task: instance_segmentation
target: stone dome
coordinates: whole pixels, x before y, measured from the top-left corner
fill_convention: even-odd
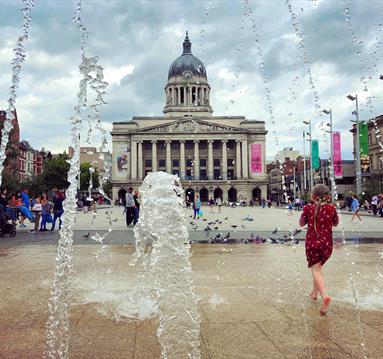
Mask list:
[[[200,76],[207,78],[206,69],[204,65],[201,60],[194,56],[191,51],[191,43],[188,36],[188,32],[186,32],[186,36],[183,45],[183,51],[182,55],[175,60],[171,65],[169,69],[168,78],[175,76],[182,76],[185,71],[190,71],[193,75]]]

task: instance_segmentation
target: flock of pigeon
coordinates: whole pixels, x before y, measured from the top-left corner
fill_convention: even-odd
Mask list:
[[[245,243],[245,244],[249,243],[260,244],[264,243],[277,244],[281,244],[285,243],[294,238],[294,243],[296,244],[300,243],[298,239],[293,237],[303,231],[298,229],[291,230],[287,233],[278,234],[278,228],[275,228],[270,237],[263,238],[262,236],[251,233],[249,238],[245,238],[237,239],[231,237],[231,233],[229,230],[225,236],[223,233],[219,233],[211,237],[210,235],[213,230],[215,231],[219,230],[219,226],[224,222],[228,223],[228,216],[223,219],[217,219],[213,221],[207,222],[207,219],[202,219],[202,223],[206,223],[206,227],[202,230],[208,238],[205,240],[200,240],[199,243]],[[198,223],[193,220],[189,222],[193,231],[197,231],[199,227]],[[255,219],[249,215],[241,220],[251,222]],[[235,232],[238,226],[237,224],[233,224],[229,226],[232,227]],[[246,228],[244,224],[241,224],[241,230]],[[192,214],[189,218],[193,218]],[[192,244],[192,241],[188,242]]]

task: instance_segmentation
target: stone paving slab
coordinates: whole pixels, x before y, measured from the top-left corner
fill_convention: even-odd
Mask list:
[[[377,277],[376,266],[382,244],[347,245],[336,249],[325,270],[329,292],[333,299],[330,312],[324,317],[319,315],[320,302],[311,302],[307,295],[311,279],[306,263],[302,244],[295,247],[263,244],[259,245],[192,245],[193,276],[201,314],[201,355],[202,359],[223,358],[259,358],[263,359],[296,358],[330,359],[363,358],[360,344],[363,336],[369,359],[383,358],[383,347],[380,342],[383,337],[383,281]],[[100,358],[155,359],[160,358],[160,348],[156,335],[158,320],[113,320],[101,313],[106,304],[91,301],[88,296],[97,280],[105,286],[105,294],[124,291],[129,280],[138,274],[127,265],[132,248],[115,244],[110,249],[111,257],[106,256],[98,269],[93,266],[94,256],[101,247],[97,245],[75,245],[74,250],[74,296],[71,308],[69,358]],[[54,257],[56,253],[55,245],[21,245],[0,245],[0,287],[2,291],[0,298],[0,358],[30,359],[42,357],[45,338],[45,325],[48,314],[49,285],[53,275]],[[349,273],[345,263],[347,257],[354,275],[360,308],[355,306],[349,281]],[[104,277],[97,277],[113,261],[113,273]],[[376,287],[380,289],[378,294],[372,290]]]

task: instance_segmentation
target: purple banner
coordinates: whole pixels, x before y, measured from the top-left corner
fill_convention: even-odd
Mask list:
[[[262,173],[262,149],[261,144],[251,144],[251,173]]]
[[[340,132],[333,132],[333,153],[334,173],[334,177],[337,178],[342,178],[342,169],[341,148],[341,141]]]

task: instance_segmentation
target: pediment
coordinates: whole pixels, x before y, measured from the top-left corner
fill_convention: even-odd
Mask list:
[[[225,133],[223,132],[232,133],[240,133],[249,132],[247,129],[219,124],[212,122],[203,120],[188,118],[189,119],[184,119],[166,123],[164,124],[147,127],[142,128],[135,131],[137,133],[207,133],[205,132],[214,133]]]

